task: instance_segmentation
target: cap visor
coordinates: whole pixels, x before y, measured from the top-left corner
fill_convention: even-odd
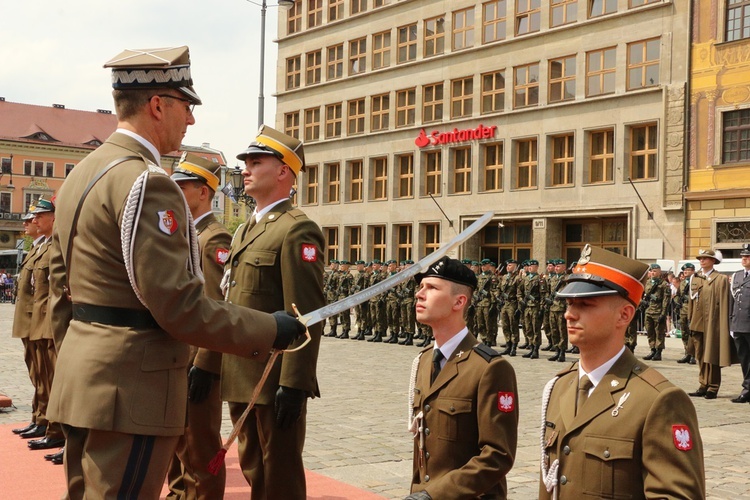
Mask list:
[[[253,146],[251,146],[241,153],[236,156],[237,159],[243,161],[249,156],[256,154],[270,155],[274,156],[278,158],[280,156],[276,153],[268,150]]]
[[[620,295],[618,291],[605,287],[597,285],[593,283],[580,281],[574,281],[568,283],[562,290],[557,293],[557,297],[570,298],[575,298],[590,297],[610,295]]]
[[[174,181],[179,182],[179,181],[192,180],[203,181],[205,180],[199,177],[200,176],[191,175],[186,173],[180,172],[175,172],[170,176]]]
[[[179,87],[178,90],[189,98],[192,104],[197,105],[202,105],[202,101],[192,87]]]

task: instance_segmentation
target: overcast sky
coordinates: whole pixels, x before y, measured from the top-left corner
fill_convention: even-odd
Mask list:
[[[244,0],[127,0],[123,1],[69,0],[63,2],[44,0],[21,1],[9,0],[3,7],[3,23],[0,39],[0,93],[7,101],[48,106],[62,103],[66,108],[93,111],[100,109],[112,110],[110,71],[102,65],[123,50],[188,45],[190,49],[194,87],[204,104],[195,110],[196,124],[189,128],[183,143],[198,146],[205,142],[223,151],[230,167],[236,163],[235,156],[251,142],[257,130],[257,105],[259,86],[259,60],[261,7]],[[274,125],[276,64],[277,7],[268,7],[266,27],[265,122]]]

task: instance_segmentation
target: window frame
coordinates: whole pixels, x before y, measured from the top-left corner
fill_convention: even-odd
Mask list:
[[[505,111],[505,87],[506,83],[505,76],[505,68],[480,75],[481,82],[480,114],[485,114]],[[489,76],[491,79],[491,88],[488,89],[486,83]],[[502,78],[502,85],[498,87],[498,78]],[[486,105],[489,98],[491,104],[489,108]],[[497,107],[499,103],[499,108]]]
[[[626,89],[629,91],[659,86],[660,82],[661,39],[658,37],[627,43]],[[655,42],[657,47],[658,53],[655,59],[647,59],[649,51],[649,44]],[[632,59],[634,52],[641,45],[640,55],[642,59],[640,62],[634,63]],[[653,84],[646,81],[650,71],[655,68],[656,72],[656,80]],[[639,84],[634,85],[632,75],[636,71],[640,73],[640,80]]]
[[[482,180],[483,184],[481,190],[483,192],[503,192],[504,154],[504,141],[482,144]],[[488,163],[492,157],[496,158],[494,163]],[[490,150],[495,150],[494,154],[490,155]],[[493,182],[487,182],[491,177]]]
[[[342,136],[343,128],[343,105],[342,101],[337,103],[333,103],[326,105],[325,112],[325,139],[334,138],[338,138]],[[334,111],[333,117],[329,112],[329,109]],[[338,128],[338,132],[336,132],[336,128]]]
[[[523,190],[536,189],[538,186],[538,139],[534,137],[515,140],[515,163],[514,168],[515,172],[514,187],[515,190]],[[528,145],[528,155],[522,158],[522,145]],[[522,178],[526,178],[528,185],[521,185]],[[528,169],[528,172],[524,175],[521,174]]]
[[[326,47],[327,52],[326,73],[327,77],[327,81],[336,80],[344,77],[343,69],[344,59],[344,47],[343,43],[342,43]]]
[[[475,39],[474,35],[475,27],[475,6],[470,7],[452,12],[452,50],[455,51],[465,50],[474,46]]]
[[[405,89],[396,90],[396,128],[408,127],[414,125],[416,121],[416,87]],[[402,105],[402,96],[406,96],[406,97]]]
[[[301,55],[296,55],[286,59],[286,90],[291,90],[300,88],[301,84]]]
[[[538,106],[539,102],[540,76],[540,65],[538,61],[524,65],[513,67],[514,74],[513,85],[514,83],[513,109],[520,109]],[[525,75],[525,82],[521,84],[518,83],[519,71],[522,70]],[[524,91],[524,103],[520,106],[518,101],[519,91]],[[536,81],[531,81],[532,72],[532,68],[536,68]],[[530,98],[535,94],[535,99]]]
[[[485,44],[507,39],[507,0],[493,0],[482,4],[482,43]],[[494,16],[491,20],[488,16],[488,11],[490,7],[494,7],[492,15]],[[505,7],[503,15],[500,17],[500,8],[501,4]],[[489,29],[492,33],[492,38],[487,37]]]
[[[630,145],[628,153],[629,177],[634,181],[649,181],[658,180],[658,161],[659,145],[658,124],[655,122],[629,125],[629,137]],[[636,149],[637,143],[635,136],[638,130],[645,130],[644,149]],[[644,163],[644,176],[636,176],[635,172],[636,168],[634,164],[638,158],[645,158]]]
[[[424,20],[423,25],[423,50],[425,58],[432,57],[443,54],[445,51],[445,14],[440,15]],[[428,35],[430,23],[434,23],[436,29],[433,30],[432,35]]]
[[[550,178],[549,183],[550,187],[569,187],[574,185],[575,180],[574,176],[575,160],[575,134],[571,132],[567,133],[554,135],[550,137]],[[557,146],[558,141],[562,141],[564,154],[561,156],[557,156],[558,149]]]
[[[450,98],[450,118],[455,119],[469,117],[473,116],[473,101],[474,93],[473,89],[474,77],[475,76],[471,75],[450,80],[451,91]],[[456,93],[458,87],[460,90],[460,94]]]
[[[416,22],[408,25],[397,27],[397,64],[404,64],[416,60],[417,50],[418,31]],[[406,35],[405,37],[401,35]]]
[[[438,82],[424,85],[423,84],[422,91],[423,104],[422,121],[424,123],[440,122],[443,118],[444,98],[444,82]],[[430,91],[432,93],[433,99],[429,101],[427,96]],[[438,90],[440,95],[439,99],[437,98]]]
[[[322,82],[322,49],[317,50],[306,53],[306,64],[305,81],[306,85],[314,85]]]
[[[577,66],[576,55],[574,54],[549,60],[548,67],[548,103],[555,103],[575,100],[576,96],[576,75]],[[553,67],[554,63],[560,63],[562,69],[559,77],[553,77],[554,72]],[[573,90],[572,96],[566,97],[565,90],[568,82],[572,82]],[[570,67],[572,67],[572,75],[567,74]],[[559,91],[556,92],[555,86],[559,86]]]
[[[390,92],[371,96],[371,101],[370,110],[371,118],[370,131],[373,132],[381,131],[389,129],[390,105]]]
[[[391,30],[387,30],[372,35],[373,38],[372,43],[372,68],[373,70],[390,67],[391,43]]]
[[[586,97],[594,97],[613,94],[616,89],[617,49],[616,45],[586,52]],[[591,82],[593,77],[597,78],[600,91],[596,93],[592,93],[591,88]],[[592,56],[597,55],[599,67],[597,70],[591,70]],[[612,65],[606,67],[607,59],[607,53],[612,53]],[[611,83],[611,90],[606,90],[606,87]],[[611,74],[611,82],[608,83],[608,81]]]
[[[614,128],[611,127],[587,131],[588,147],[588,162],[587,184],[591,185],[600,184],[609,184],[614,182],[615,158],[615,153],[614,151],[616,146]],[[596,143],[595,135],[604,134],[604,140],[599,142],[606,147],[600,151],[593,151]],[[597,167],[597,173],[601,169],[601,179],[594,180],[594,162],[602,162],[601,168]]]

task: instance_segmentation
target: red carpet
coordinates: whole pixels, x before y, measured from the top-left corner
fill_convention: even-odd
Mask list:
[[[63,466],[55,466],[43,459],[44,455],[57,450],[32,451],[28,449],[26,440],[21,439],[12,433],[11,429],[24,426],[26,422],[0,426],[0,483],[2,490],[2,500],[47,500],[61,498],[65,488]],[[384,498],[375,494],[310,471],[306,471],[308,499],[340,499],[375,500]],[[240,471],[235,447],[227,452],[227,481],[224,499],[249,499],[250,489]],[[167,492],[166,485],[163,494]]]

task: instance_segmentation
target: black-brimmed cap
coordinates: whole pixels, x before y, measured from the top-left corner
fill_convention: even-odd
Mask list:
[[[476,290],[477,284],[477,279],[475,274],[457,259],[453,259],[446,256],[442,258],[428,268],[426,272],[422,273],[418,273],[415,277],[417,284],[421,283],[422,279],[426,277],[436,277],[471,287]]]

